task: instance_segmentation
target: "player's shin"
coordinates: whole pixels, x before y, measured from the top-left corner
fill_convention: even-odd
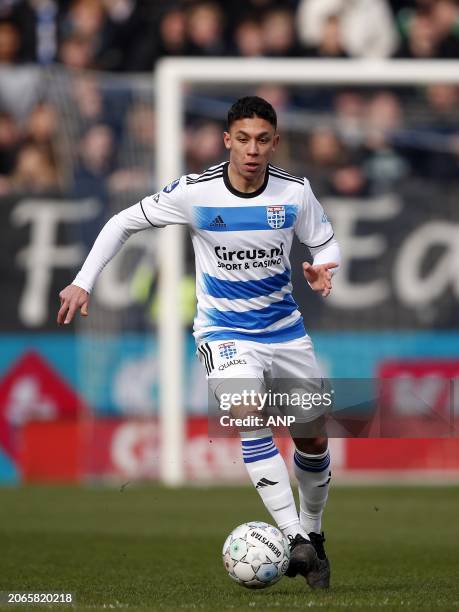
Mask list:
[[[320,454],[310,454],[302,452],[296,449],[294,455],[294,464],[295,474],[298,482],[300,506],[300,525],[308,534],[312,532],[317,533],[321,533],[321,520],[323,511],[327,500],[330,481],[331,480],[330,459],[330,455],[328,449],[324,452]]]
[[[289,475],[284,461],[273,441],[271,429],[263,429],[241,434],[243,459],[249,475],[263,502],[276,523],[286,537],[294,537],[298,533],[307,538],[306,533],[301,529],[297,510],[289,479]]]

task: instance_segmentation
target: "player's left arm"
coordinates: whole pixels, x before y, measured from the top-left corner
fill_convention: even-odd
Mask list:
[[[306,262],[303,263],[303,273],[305,278],[312,289],[321,293],[322,297],[326,297],[330,294],[332,287],[332,277],[339,267],[341,261],[341,257],[338,243],[334,237],[324,245],[320,247],[308,247],[314,259],[312,263]]]
[[[295,232],[301,242],[307,246],[313,258],[313,263],[303,262],[303,271],[305,279],[313,290],[320,292],[323,297],[328,297],[332,288],[332,277],[339,267],[341,259],[338,243],[335,238],[332,226],[323,208],[312,192],[309,182],[305,178],[303,205],[299,212],[295,227]]]

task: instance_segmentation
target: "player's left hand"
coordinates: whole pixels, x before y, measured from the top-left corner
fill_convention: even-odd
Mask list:
[[[303,272],[306,280],[314,291],[319,291],[323,297],[327,297],[330,293],[332,286],[331,282],[332,274],[331,269],[338,267],[338,264],[333,262],[323,264],[313,265],[307,262],[303,262]]]

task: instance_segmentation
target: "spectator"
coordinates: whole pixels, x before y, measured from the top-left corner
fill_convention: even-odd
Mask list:
[[[400,102],[396,95],[389,91],[382,91],[375,94],[367,104],[365,119],[365,139],[366,145],[375,148],[386,145],[390,140],[391,134],[401,127],[402,121],[402,110]]]
[[[0,2],[0,18],[3,23],[9,23],[16,29],[18,37],[17,59],[17,63],[24,63],[35,62],[40,60],[38,53],[39,34],[43,32],[38,30],[37,15],[40,6],[46,9],[45,5],[54,4],[54,0],[22,0],[18,1]]]
[[[56,60],[57,56],[59,20],[59,3],[55,0],[30,0],[21,3],[17,17],[21,30],[23,44],[21,53],[22,61],[34,61],[42,65],[48,65]]]
[[[177,8],[165,14],[161,21],[159,35],[159,44],[156,53],[157,57],[168,55],[184,55],[186,42],[185,29],[185,17],[184,13],[181,9]]]
[[[319,46],[321,35],[325,21],[331,16],[338,17],[341,25],[342,39],[345,52],[350,56],[359,57],[388,57],[395,51],[398,39],[392,14],[386,0],[325,0],[301,0],[299,6],[297,14],[297,20],[300,39],[305,46],[315,48]]]
[[[228,29],[229,37],[234,45],[235,39],[235,33],[238,25],[247,20],[250,21],[260,22],[264,14],[269,10],[280,6],[293,11],[292,2],[289,0],[231,0],[231,10],[225,10],[225,1],[219,0],[221,6],[225,13],[225,17]],[[294,5],[298,0],[294,0]]]
[[[306,145],[306,150],[303,154],[307,175],[310,177],[318,192],[323,193],[330,192],[330,178],[333,172],[343,165],[346,159],[346,154],[343,145],[339,140],[335,131],[325,126],[320,125],[313,130],[308,139]]]
[[[61,187],[56,166],[47,148],[33,143],[28,143],[21,148],[18,154],[15,168],[11,177],[11,182],[12,190],[19,193],[25,193],[37,195],[58,195],[61,191]]]
[[[126,120],[126,137],[125,142],[127,147],[132,149],[131,154],[136,157],[136,161],[151,172],[153,171],[153,161],[155,137],[155,118],[151,103],[143,101],[138,101],[130,107]]]
[[[21,44],[20,33],[18,28],[14,23],[7,21],[3,22],[0,22],[0,65],[13,65],[20,62],[20,57],[19,53]]]
[[[436,0],[431,9],[432,20],[438,43],[438,51],[437,56],[444,59],[459,58],[459,8],[457,3],[453,0]]]
[[[62,63],[67,67],[73,69],[86,69],[94,67],[94,51],[93,44],[90,38],[77,34],[71,34],[64,39],[60,47],[59,58]]]
[[[345,197],[360,197],[368,194],[368,186],[366,178],[361,166],[360,155],[346,148],[340,140],[336,131],[322,125],[313,130],[307,143],[306,162],[307,173],[316,186],[316,190],[324,195],[339,195]]]
[[[368,195],[368,184],[364,173],[359,163],[358,162],[350,163],[340,168],[333,173],[331,177],[331,194],[346,197],[364,197]]]
[[[185,55],[186,42],[185,15],[183,10],[177,7],[165,12],[160,19],[159,24],[159,28],[150,36],[144,36],[139,42],[132,52],[132,62],[131,67],[137,70],[151,70],[159,58],[166,56],[180,56]]]
[[[338,17],[332,15],[327,18],[324,23],[318,46],[308,50],[308,55],[313,57],[334,58],[345,58],[349,56],[344,49],[341,31],[341,24]]]
[[[105,11],[105,15],[102,28],[103,34],[102,44],[97,55],[97,67],[102,70],[139,70],[135,63],[135,52],[137,41],[141,41],[145,38],[150,39],[147,22],[143,21],[139,6],[136,0],[101,0]]]
[[[32,110],[27,120],[25,131],[25,136],[28,141],[40,145],[46,146],[52,148],[57,136],[57,118],[56,109],[49,103],[41,101]]]
[[[312,131],[308,140],[306,157],[308,161],[308,165],[317,169],[325,169],[327,172],[335,169],[344,163],[346,157],[343,145],[339,140],[335,131],[328,127],[323,126],[319,126]]]
[[[116,140],[119,141],[122,136],[125,122],[125,116],[131,100],[132,92],[126,82],[118,80],[114,81],[109,79],[112,85],[108,94],[104,87],[106,80],[95,74],[83,73],[76,73],[74,78],[70,82],[67,101],[61,112],[65,113],[67,125],[75,138],[79,138],[81,134],[94,125],[100,123],[109,124]]]
[[[60,15],[59,3],[55,0],[31,0],[31,5],[35,13],[34,33],[35,45],[35,54],[37,61],[41,64],[46,65],[52,63],[57,59],[59,22]]]
[[[426,98],[430,107],[430,113],[434,118],[432,123],[438,131],[446,131],[451,132],[455,130],[459,124],[459,86],[441,83],[437,83],[431,85],[426,88]]]
[[[436,57],[437,53],[437,46],[438,42],[433,22],[432,23],[430,12],[427,8],[422,10],[417,10],[412,16],[407,23],[405,36],[395,54],[396,58],[423,59],[431,59]]]
[[[61,33],[63,41],[60,56],[63,63],[73,68],[101,68],[103,63],[101,58],[109,45],[109,32],[110,24],[103,3],[98,0],[74,0],[62,20]]]
[[[289,89],[281,85],[270,83],[266,83],[256,88],[254,95],[261,97],[265,99],[276,108],[280,116],[280,120],[282,120],[282,113],[291,109],[291,99]]]
[[[350,91],[341,91],[335,96],[334,105],[335,120],[339,137],[346,146],[351,149],[357,149],[362,145],[363,137],[363,120],[365,113],[365,101],[361,92],[349,90]]]
[[[115,153],[114,138],[112,130],[109,126],[102,124],[96,124],[88,129],[81,140],[79,148],[79,162],[75,170],[74,187],[73,192],[77,197],[83,197],[98,196],[101,201],[106,202],[107,198],[106,182],[114,169]]]
[[[264,49],[264,44],[262,30],[258,21],[252,18],[246,18],[237,25],[234,34],[234,54],[243,57],[255,57],[263,55]]]
[[[378,194],[390,192],[396,189],[400,181],[405,178],[409,170],[409,165],[395,149],[393,143],[398,130],[402,129],[403,121],[402,108],[399,100],[396,95],[388,91],[383,91],[374,95],[368,103],[366,117],[364,151],[364,162],[363,166],[371,193]]]
[[[126,128],[124,138],[119,147],[120,153],[118,160],[121,167],[110,176],[109,183],[110,191],[116,193],[127,192],[140,195],[149,192],[154,192],[156,188],[154,177],[154,153],[155,133],[154,114],[150,104],[143,102],[137,102],[129,109],[126,119]]]
[[[293,13],[287,9],[278,8],[272,9],[265,14],[261,23],[264,50],[264,54],[270,57],[291,57],[300,56],[304,53],[298,42]]]
[[[426,89],[426,98],[430,107],[430,113],[425,119],[421,128],[425,141],[425,152],[422,158],[422,172],[426,176],[447,181],[459,179],[458,167],[459,117],[459,90],[458,86],[446,84],[433,84]]]
[[[72,102],[77,105],[75,110],[78,119],[78,123],[82,123],[85,127],[102,121],[105,109],[104,100],[100,89],[99,82],[95,75],[85,75],[79,74],[72,82]]]
[[[66,14],[64,15],[61,26],[63,37],[75,34],[79,35],[83,37],[93,39],[95,46],[100,49],[107,18],[106,12],[103,4],[98,0],[73,0],[70,5]]]
[[[103,223],[106,218],[109,200],[109,182],[114,169],[115,155],[115,144],[113,132],[110,126],[100,123],[90,127],[83,136],[79,144],[79,156],[74,170],[73,185],[69,195],[77,199],[91,198],[96,199],[100,206],[97,216],[88,224],[84,224],[79,228],[81,233],[80,238],[89,247],[93,242],[97,233],[97,229]]]
[[[223,15],[218,5],[214,2],[201,2],[190,7],[187,12],[186,27],[188,42],[186,50],[186,55],[197,56],[220,56],[225,55],[226,49],[223,37]]]
[[[208,167],[213,164],[218,163],[223,155],[222,126],[218,122],[204,122],[188,128],[186,136],[186,159],[187,171],[191,173],[201,173]]]

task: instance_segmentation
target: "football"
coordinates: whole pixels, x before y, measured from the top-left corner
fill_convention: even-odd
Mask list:
[[[252,521],[241,525],[234,529],[225,540],[222,553],[224,566],[231,578],[239,584],[250,589],[261,589],[275,584],[285,573],[289,564],[290,556],[289,544],[279,529],[267,523],[259,521]]]

